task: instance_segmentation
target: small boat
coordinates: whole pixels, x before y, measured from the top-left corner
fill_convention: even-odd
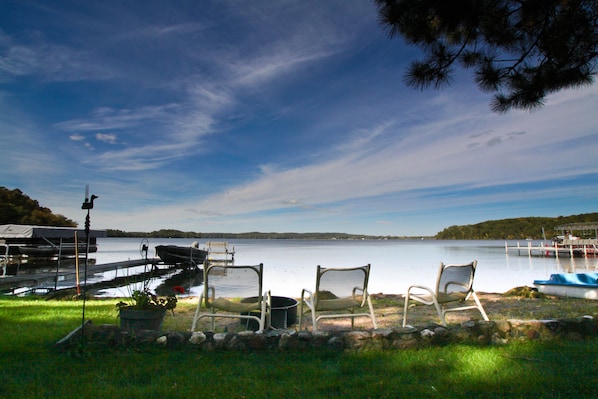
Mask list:
[[[184,265],[202,265],[208,253],[207,251],[200,249],[194,246],[187,247],[174,245],[159,245],[155,247],[158,257],[166,264],[175,265],[179,264]]]
[[[550,276],[549,280],[536,280],[532,283],[537,287],[539,291],[545,294],[566,297],[589,299],[598,300],[598,273],[557,273]]]

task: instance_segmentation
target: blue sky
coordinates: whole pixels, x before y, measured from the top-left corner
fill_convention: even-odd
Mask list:
[[[447,226],[524,216],[558,216],[598,211],[598,86],[549,95],[544,108],[534,112],[513,111],[503,116],[489,111],[490,95],[479,92],[467,70],[457,73],[451,87],[440,91],[417,91],[404,86],[402,76],[409,61],[422,54],[399,39],[389,39],[379,23],[373,2],[334,0],[272,1],[268,0],[172,1],[63,1],[3,0],[0,7],[0,186],[20,189],[43,205],[83,225],[85,214],[81,209],[86,183],[99,198],[92,213],[92,228],[114,228],[130,231],[150,231],[165,228],[202,232],[341,232],[380,235],[433,235]]]

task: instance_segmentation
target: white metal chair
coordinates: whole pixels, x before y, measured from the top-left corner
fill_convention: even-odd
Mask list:
[[[405,298],[403,324],[404,328],[407,324],[408,310],[417,304],[430,305],[434,305],[443,326],[446,326],[445,313],[474,309],[478,309],[485,320],[489,320],[487,315],[478,298],[473,288],[473,284],[477,262],[477,260],[467,264],[451,264],[447,265],[441,262],[435,290],[419,285],[413,285],[408,288]],[[475,304],[467,305],[463,305],[468,299],[473,299]],[[456,307],[446,307],[452,304],[456,304]],[[410,304],[410,300],[416,302],[416,304]],[[417,293],[412,292],[414,290],[421,290]]]
[[[252,320],[257,323],[259,332],[265,330],[269,325],[270,297],[270,292],[262,292],[263,276],[263,264],[255,265],[240,266],[218,263],[210,263],[206,261],[204,265],[204,287],[200,296],[192,324],[191,331],[195,331],[198,321],[204,318],[211,318],[211,332],[215,326],[214,320],[218,317],[225,318],[237,318],[247,321],[247,327]],[[202,305],[206,308],[205,312],[201,311]]]
[[[306,289],[302,289],[299,319],[299,328],[302,329],[305,303],[308,309],[304,312],[311,312],[312,318],[313,331],[317,332],[317,324],[321,319],[332,318],[351,318],[351,328],[354,329],[354,318],[359,317],[369,317],[376,329],[377,325],[371,300],[367,289],[370,271],[370,264],[364,266],[351,268],[325,268],[317,265],[316,285],[315,292]],[[368,311],[355,312],[365,308],[367,303]]]

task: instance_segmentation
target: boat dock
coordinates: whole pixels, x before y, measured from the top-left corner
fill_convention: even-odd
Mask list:
[[[46,272],[26,273],[14,275],[7,275],[0,277],[0,291],[16,293],[16,291],[26,289],[52,291],[59,289],[70,288],[74,288],[76,284],[69,284],[65,287],[61,286],[65,283],[69,281],[73,282],[77,281],[77,269],[69,268],[66,270],[58,270],[55,272]],[[173,265],[164,265],[159,258],[149,258],[145,259],[138,259],[101,264],[91,265],[87,267],[88,278],[99,273],[124,270],[132,267],[145,266],[151,266],[152,273],[161,272],[170,272],[174,267]],[[82,279],[84,274],[83,265],[79,269],[79,279]],[[158,268],[159,264],[165,268]],[[93,284],[87,283],[88,287]],[[130,279],[132,276],[125,276]],[[63,284],[59,287],[59,282]]]
[[[591,257],[598,256],[598,223],[593,222],[587,223],[572,223],[559,226],[554,229],[561,233],[553,238],[550,244],[546,243],[546,238],[538,245],[534,246],[531,241],[528,241],[526,246],[521,246],[518,241],[516,247],[509,247],[507,242],[505,242],[505,249],[507,254],[511,251],[517,251],[518,255],[526,254],[529,256],[544,256],[557,257],[561,256],[572,257]],[[572,234],[577,231],[577,235]]]
[[[527,241],[527,245],[522,245],[518,241],[516,246],[509,247],[508,243],[505,241],[505,249],[507,253],[515,252],[519,255],[555,257],[587,257],[598,256],[598,252],[596,240],[564,240],[568,242],[558,243],[554,243],[551,245],[541,242],[540,245],[533,245],[531,241]],[[567,241],[575,241],[575,243],[571,243]]]

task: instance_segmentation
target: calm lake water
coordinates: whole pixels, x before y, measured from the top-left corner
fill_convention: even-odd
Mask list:
[[[235,248],[235,265],[264,263],[264,288],[270,290],[273,296],[300,297],[302,288],[314,289],[317,264],[327,267],[347,267],[364,265],[368,263],[372,264],[369,288],[370,293],[403,294],[411,284],[420,284],[434,287],[439,263],[465,263],[478,260],[474,289],[483,292],[504,292],[516,286],[532,286],[534,279],[547,279],[551,273],[564,272],[582,272],[598,270],[598,258],[538,257],[529,257],[524,250],[520,256],[516,251],[505,252],[505,241],[383,240],[228,240],[229,246]],[[98,242],[99,252],[89,255],[99,264],[141,258],[140,249],[141,239],[129,238],[99,238]],[[201,279],[172,274],[155,279],[149,286],[159,292],[169,285],[182,285],[188,295],[199,295],[201,288]],[[155,246],[165,244],[190,246],[194,239],[150,239],[148,257],[155,257]],[[128,296],[128,289],[121,287],[102,291],[103,296]],[[201,249],[209,239],[198,240]],[[517,247],[517,241],[508,241],[509,247]],[[521,246],[527,246],[527,242],[523,241]],[[539,241],[531,244],[539,245]]]

